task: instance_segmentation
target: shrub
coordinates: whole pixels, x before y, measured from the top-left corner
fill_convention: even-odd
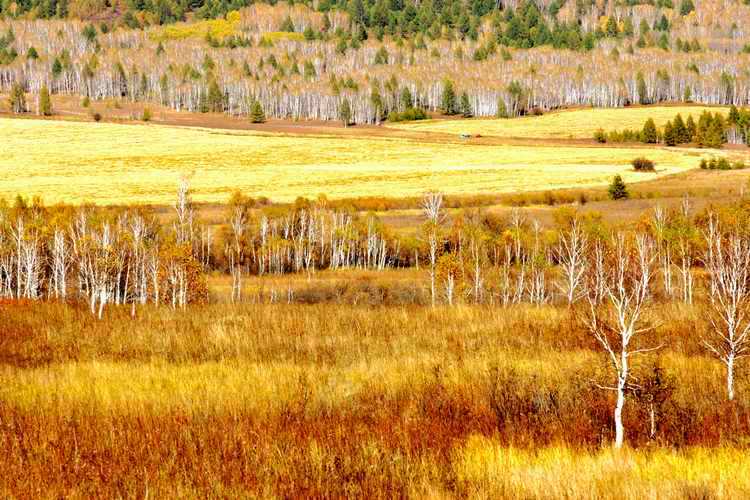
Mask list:
[[[654,162],[644,157],[640,157],[633,160],[632,164],[635,170],[639,172],[655,172],[655,166]]]
[[[416,108],[412,107],[407,109],[403,112],[399,113],[395,111],[391,111],[388,115],[388,121],[394,122],[422,120],[427,118],[426,112],[421,108]]]
[[[93,118],[95,122],[97,122],[101,121],[102,117],[102,116],[100,113],[96,112],[92,114],[92,118]]]
[[[90,98],[87,96],[85,96],[82,101],[81,104],[82,107],[87,108],[90,106]]]
[[[726,158],[723,157],[718,160],[716,168],[719,170],[730,170],[731,166],[729,162]]]
[[[599,128],[600,129],[596,130],[593,137],[596,142],[601,143],[606,143],[607,141],[607,135],[603,129]]]
[[[706,170],[704,169],[708,169],[708,163],[706,159],[704,158],[702,158],[700,162],[700,168]]]
[[[147,122],[151,121],[152,115],[150,108],[146,107],[143,111],[142,116],[142,121]]]

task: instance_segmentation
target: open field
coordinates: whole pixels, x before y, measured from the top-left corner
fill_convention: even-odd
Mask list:
[[[627,405],[628,439],[636,448],[618,453],[606,449],[611,437],[611,394],[591,387],[591,380],[604,376],[605,359],[567,308],[519,306],[509,309],[466,306],[451,308],[272,305],[214,305],[181,312],[146,307],[134,321],[125,309],[113,308],[98,322],[82,307],[55,304],[3,303],[0,385],[0,495],[13,497],[104,496],[110,497],[307,496],[534,498],[645,498],[739,498],[750,493],[746,475],[730,473],[748,467],[744,443],[748,440],[748,379],[738,380],[739,399],[733,406],[722,402],[722,368],[698,346],[694,333],[707,327],[702,306],[660,306],[661,325],[657,334],[667,346],[658,356],[668,376],[678,377],[672,397],[659,406],[657,437],[649,439],[647,405],[633,398]],[[639,358],[637,366],[647,369],[656,357]]]
[[[4,150],[0,162],[0,197],[11,198],[18,194],[41,197],[48,203],[79,203],[88,201],[100,204],[143,203],[165,204],[171,202],[177,180],[188,175],[196,202],[224,201],[237,188],[252,196],[265,196],[275,201],[290,201],[299,196],[314,197],[322,193],[332,198],[367,196],[417,196],[429,189],[440,189],[447,194],[489,194],[604,185],[618,172],[628,182],[646,180],[695,168],[704,151],[639,147],[600,147],[585,145],[536,144],[520,145],[450,141],[435,139],[418,140],[402,137],[368,137],[366,131],[360,136],[266,134],[255,132],[145,125],[0,119]],[[644,154],[657,163],[656,174],[633,173],[629,161]]]
[[[600,128],[606,131],[628,129],[641,130],[647,118],[653,118],[657,127],[661,127],[680,113],[685,120],[691,114],[696,121],[703,111],[727,113],[728,107],[716,107],[680,105],[678,106],[641,106],[622,108],[589,108],[557,111],[538,116],[528,116],[511,119],[481,119],[431,120],[407,123],[389,124],[389,127],[404,130],[445,133],[454,135],[464,133],[511,138],[569,139],[591,139],[595,131]]]

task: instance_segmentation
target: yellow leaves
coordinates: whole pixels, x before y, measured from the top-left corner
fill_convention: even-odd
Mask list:
[[[598,20],[598,26],[602,31],[606,32],[607,24],[609,20],[609,16],[603,15],[605,16],[601,16]]]
[[[204,38],[208,35],[216,39],[221,40],[227,37],[235,35],[238,31],[239,25],[239,13],[233,11],[228,14],[226,19],[221,19],[207,20],[190,23],[178,23],[166,26],[160,29],[153,31],[150,36],[157,40],[183,40],[189,38]]]
[[[292,32],[267,32],[263,34],[263,38],[269,41],[273,42],[282,40],[295,41],[304,41],[304,36],[302,33]]]
[[[230,11],[226,16],[226,20],[231,23],[233,24],[237,24],[240,22],[241,18],[240,12],[235,10],[236,11]]]

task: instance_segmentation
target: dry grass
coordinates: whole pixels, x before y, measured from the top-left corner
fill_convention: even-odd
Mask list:
[[[449,194],[496,193],[604,185],[618,172],[628,182],[646,180],[696,167],[702,152],[679,149],[522,145],[502,145],[413,141],[407,138],[312,136],[302,136],[145,125],[140,126],[105,123],[0,119],[0,133],[4,141],[1,160],[0,197],[11,198],[17,194],[41,196],[48,203],[60,202],[75,203],[90,201],[100,204],[142,203],[171,203],[178,178],[188,174],[197,202],[225,201],[235,188],[253,196],[266,196],[275,201],[290,201],[299,196],[314,197],[322,193],[332,198],[367,196],[417,196],[429,189],[440,189]],[[636,156],[646,156],[657,163],[657,174],[634,173],[629,162]]]
[[[612,438],[611,394],[591,388],[591,379],[600,377],[607,361],[565,308],[520,306],[510,309],[477,307],[429,308],[274,305],[208,306],[181,312],[147,307],[132,321],[127,308],[110,307],[103,321],[97,321],[84,308],[54,304],[0,304],[0,491],[0,496],[13,498],[106,497],[288,497],[660,498],[740,498],[748,495],[746,448],[750,427],[747,377],[740,380],[736,405],[722,403],[722,367],[697,346],[694,332],[702,327],[703,308],[668,305],[658,308],[665,348],[661,361],[667,373],[678,377],[674,395],[659,410],[657,441],[648,440],[647,406],[630,399],[625,407],[629,441],[637,448],[617,454],[606,449]],[[639,357],[636,369],[650,360]]]
[[[460,487],[467,496],[482,498],[527,498],[550,499],[574,498],[623,499],[658,498],[663,499],[706,498],[746,498],[750,493],[750,475],[732,473],[750,467],[750,460],[745,452],[735,449],[714,449],[696,448],[681,452],[659,449],[651,453],[617,453],[607,450],[592,454],[578,452],[562,447],[546,448],[534,451],[513,449],[486,438],[472,436],[456,455],[454,467]]]
[[[417,131],[449,133],[454,135],[464,133],[477,134],[507,138],[581,139],[591,139],[595,131],[600,128],[606,130],[641,129],[648,118],[653,118],[657,126],[662,126],[669,120],[673,119],[678,113],[682,114],[683,119],[692,114],[695,121],[704,110],[726,113],[729,108],[723,107],[689,106],[674,106],[632,107],[606,109],[602,108],[588,109],[566,110],[546,114],[542,116],[530,116],[513,119],[435,120],[389,125],[395,128]]]

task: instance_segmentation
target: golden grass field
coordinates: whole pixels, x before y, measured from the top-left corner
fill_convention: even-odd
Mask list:
[[[682,106],[659,106],[616,108],[612,109],[596,108],[569,110],[549,113],[541,116],[529,116],[512,119],[484,119],[430,120],[389,125],[394,128],[407,130],[456,134],[466,133],[513,138],[580,139],[590,139],[598,128],[606,130],[641,129],[648,118],[653,118],[658,128],[680,113],[685,120],[691,113],[696,121],[703,111],[727,113],[728,107]]]
[[[695,331],[704,328],[705,306],[661,305],[659,335],[668,346],[659,356],[666,373],[677,377],[674,394],[659,413],[659,440],[649,441],[646,404],[630,398],[626,406],[629,440],[637,446],[617,452],[610,448],[612,394],[591,388],[591,381],[602,376],[606,361],[580,329],[571,309],[551,306],[421,308],[320,305],[215,305],[183,311],[143,308],[136,329],[126,309],[110,309],[101,322],[92,319],[86,308],[59,304],[19,304],[3,309],[5,334],[0,379],[0,455],[0,498],[119,497],[199,498],[214,496],[241,498],[336,497],[681,499],[686,498],[746,498],[749,492],[746,415],[748,378],[738,379],[738,406],[722,404],[722,366],[697,346]]]
[[[314,197],[322,193],[333,199],[368,196],[402,197],[419,195],[428,189],[439,189],[448,194],[503,193],[606,185],[614,174],[622,174],[627,183],[696,168],[703,151],[638,147],[600,147],[583,145],[491,144],[437,140],[420,141],[409,137],[367,137],[365,128],[360,135],[343,137],[332,134],[296,135],[164,126],[1,118],[0,123],[4,153],[0,159],[0,197],[9,199],[18,195],[41,196],[45,203],[65,202],[69,203],[94,202],[98,204],[145,203],[164,204],[172,201],[179,177],[189,176],[196,202],[224,202],[236,188],[251,196],[265,196],[275,201],[291,201],[299,196]],[[630,160],[644,155],[657,163],[657,174],[633,173]],[[477,124],[517,125],[523,131],[526,120],[500,121],[481,120]]]

